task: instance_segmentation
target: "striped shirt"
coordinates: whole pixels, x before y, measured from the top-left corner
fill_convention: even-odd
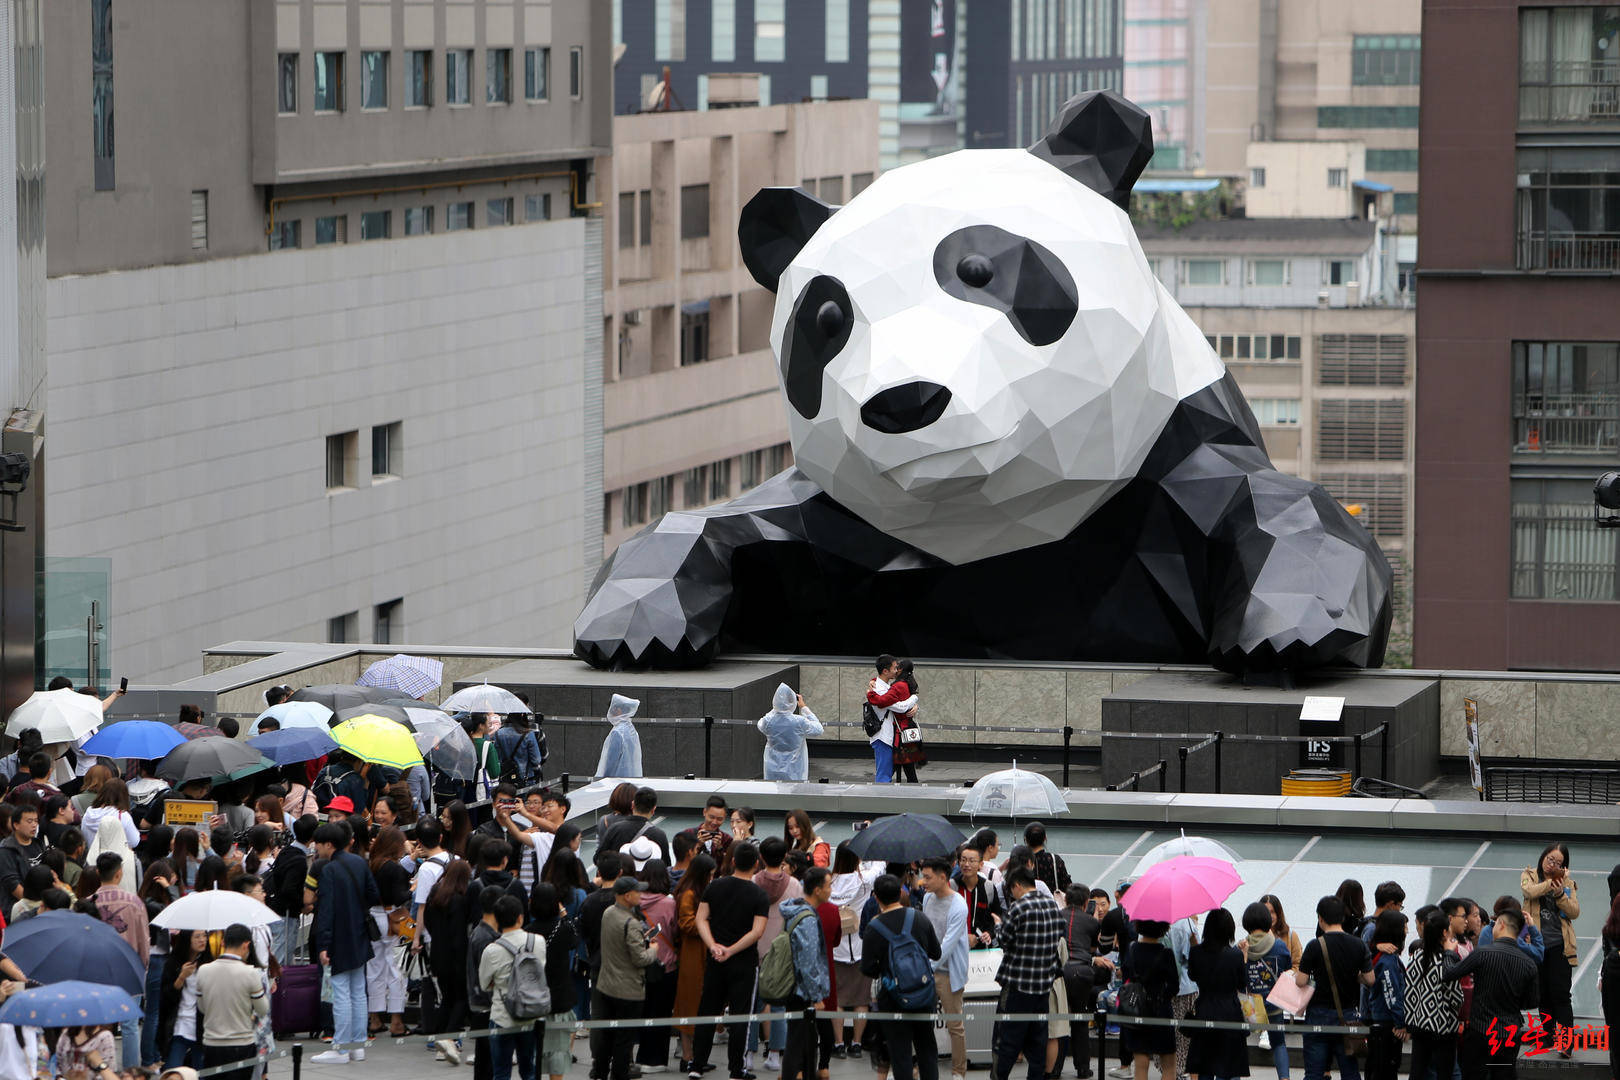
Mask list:
[[[1522,1014],[1539,1004],[1539,973],[1536,965],[1510,937],[1481,944],[1466,958],[1458,959],[1454,952],[1446,952],[1442,980],[1453,981],[1469,974],[1474,975],[1474,989],[1468,1023],[1470,1029],[1484,1034],[1494,1020],[1499,1031],[1506,1031],[1509,1025],[1522,1027]]]

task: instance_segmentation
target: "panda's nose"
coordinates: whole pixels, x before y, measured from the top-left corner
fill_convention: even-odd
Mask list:
[[[871,428],[884,433],[899,434],[918,430],[931,424],[941,416],[951,399],[951,392],[944,386],[926,381],[914,381],[884,390],[867,401],[861,408],[862,423]]]

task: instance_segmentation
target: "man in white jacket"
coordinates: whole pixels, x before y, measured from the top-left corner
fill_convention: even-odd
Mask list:
[[[916,707],[916,698],[903,683],[896,686],[893,682],[900,672],[900,661],[892,655],[884,654],[875,659],[877,675],[869,684],[866,700],[876,711],[881,721],[880,729],[868,738],[874,754],[876,784],[893,783],[894,712],[907,713]]]

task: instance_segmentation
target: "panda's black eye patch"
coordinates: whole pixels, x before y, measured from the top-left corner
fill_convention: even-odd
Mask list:
[[[787,396],[792,407],[805,418],[812,418],[819,412],[822,394],[822,375],[827,364],[838,355],[848,341],[854,322],[854,311],[846,290],[836,278],[822,275],[809,282],[796,300],[789,322],[781,359]]]
[[[1019,334],[1032,345],[1049,345],[1061,339],[1077,315],[1078,291],[1072,276],[1057,256],[1037,242],[991,225],[974,225],[945,236],[936,249],[933,262],[936,281],[946,293],[958,299],[1003,311]]]

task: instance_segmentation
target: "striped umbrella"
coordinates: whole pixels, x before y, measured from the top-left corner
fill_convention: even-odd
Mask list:
[[[404,654],[397,654],[391,657],[374,662],[357,681],[357,685],[395,689],[412,698],[417,698],[440,688],[444,664],[438,660]]]

